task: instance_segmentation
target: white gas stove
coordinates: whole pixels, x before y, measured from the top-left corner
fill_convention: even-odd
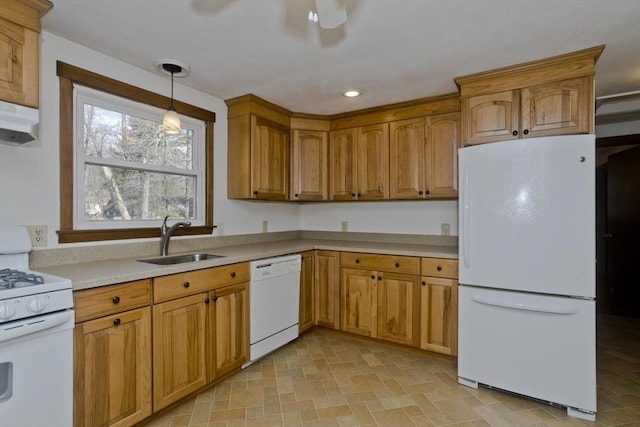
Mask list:
[[[71,426],[73,419],[73,332],[74,320],[72,284],[69,279],[29,270],[29,254],[32,245],[25,227],[0,225],[0,424],[18,427],[29,427],[39,425]]]

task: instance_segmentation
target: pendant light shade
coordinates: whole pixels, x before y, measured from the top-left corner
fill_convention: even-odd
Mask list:
[[[182,68],[180,65],[169,63],[165,63],[161,65],[165,71],[171,74],[171,103],[167,111],[164,115],[163,120],[163,125],[164,131],[168,134],[177,134],[181,131],[181,126],[180,119],[177,113],[173,104],[173,84],[174,74],[182,72]]]

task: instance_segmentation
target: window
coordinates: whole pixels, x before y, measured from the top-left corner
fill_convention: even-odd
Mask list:
[[[175,106],[181,117],[182,131],[176,135],[167,135],[162,130],[161,118],[169,102],[167,98],[58,61],[58,74],[60,78],[61,156],[61,226],[58,233],[60,243],[159,236],[159,224],[164,216],[191,221],[193,227],[179,230],[184,234],[210,234],[213,228],[212,205],[213,113],[174,100]]]

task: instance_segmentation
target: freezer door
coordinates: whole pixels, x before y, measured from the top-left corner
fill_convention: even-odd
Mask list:
[[[459,281],[463,284],[562,295],[595,297],[595,135],[571,135],[500,142],[459,149],[460,173],[459,218],[460,231],[459,248]]]
[[[464,379],[590,412],[596,412],[595,318],[595,302],[591,300],[546,296],[461,286],[459,290],[459,339],[458,376]]]

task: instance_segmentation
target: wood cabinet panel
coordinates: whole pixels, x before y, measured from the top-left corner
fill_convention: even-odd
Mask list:
[[[249,316],[249,283],[243,283],[218,289],[212,292],[210,296],[210,305],[213,312],[209,319],[214,323],[208,326],[208,330],[214,334],[215,350],[214,354],[215,360],[208,365],[215,367],[215,372],[210,372],[209,381],[214,379],[241,367],[248,359],[249,338],[248,334]],[[212,351],[207,353],[211,355]]]
[[[299,332],[301,333],[313,326],[315,322],[314,303],[314,251],[308,251],[302,253],[300,280],[299,316]]]
[[[207,320],[207,305],[204,301],[208,294],[198,294],[159,304],[153,306],[153,346],[154,410],[161,409],[199,389],[207,383],[208,373],[207,361],[211,361],[208,353],[211,348],[210,340],[207,336],[206,330]]]
[[[426,196],[427,186],[427,161],[425,147],[425,119],[421,118],[390,122],[390,126],[389,189],[391,199],[421,199]]]
[[[378,338],[406,345],[417,347],[419,342],[420,314],[420,277],[412,275],[389,273],[378,273],[377,296],[378,307],[377,311],[378,327]]]
[[[423,277],[421,285],[420,307],[421,313],[420,345],[422,349],[455,356],[457,352],[457,327],[458,285],[457,280],[431,277]]]
[[[346,252],[340,252],[340,265],[344,267],[366,269],[399,273],[403,273],[420,275],[420,258],[395,255],[388,255],[364,253]]]
[[[341,330],[352,333],[372,337],[377,337],[377,277],[376,272],[367,270],[343,268],[341,270],[341,296],[340,300],[341,326]]]
[[[359,127],[358,129],[357,152],[358,159],[357,164],[358,186],[357,196],[359,200],[380,200],[389,198],[389,127],[388,123]]]
[[[154,303],[167,301],[189,295],[193,295],[232,284],[245,282],[249,281],[250,275],[249,263],[239,263],[228,265],[158,277],[153,279]]]
[[[462,113],[464,145],[471,145],[512,139],[519,134],[519,91],[511,90],[501,92],[464,98],[462,102]]]
[[[426,118],[426,141],[427,145],[426,156],[426,172],[427,178],[425,195],[429,198],[457,198],[457,184],[458,172],[457,168],[458,158],[460,119],[460,113],[449,113],[440,115],[431,116]]]
[[[280,200],[287,200],[289,192],[289,130],[276,124],[251,115],[251,166],[252,196],[257,199]]]
[[[453,259],[435,258],[421,258],[421,271],[423,276],[429,276],[447,278],[458,278],[458,260]]]
[[[94,426],[131,426],[152,414],[151,345],[151,309],[146,307],[77,324],[74,333],[74,423],[75,427]]]
[[[328,200],[328,132],[324,131],[302,130],[293,130],[291,172],[291,200],[301,201],[322,200]]]
[[[333,131],[330,133],[329,164],[329,177],[330,189],[329,198],[332,200],[356,200],[358,183],[357,172],[357,133],[355,128]]]
[[[147,306],[151,304],[151,280],[147,279],[138,281],[115,285],[107,286],[73,292],[74,298],[75,319],[77,323],[141,307]]]
[[[340,283],[339,260],[339,253],[334,251],[327,251],[319,250],[315,252],[314,271],[315,323],[320,326],[338,329],[340,324]]]
[[[38,89],[39,81],[39,36],[37,32],[0,17],[0,55],[3,59],[0,63],[0,100],[37,108],[39,101],[39,93]]]

